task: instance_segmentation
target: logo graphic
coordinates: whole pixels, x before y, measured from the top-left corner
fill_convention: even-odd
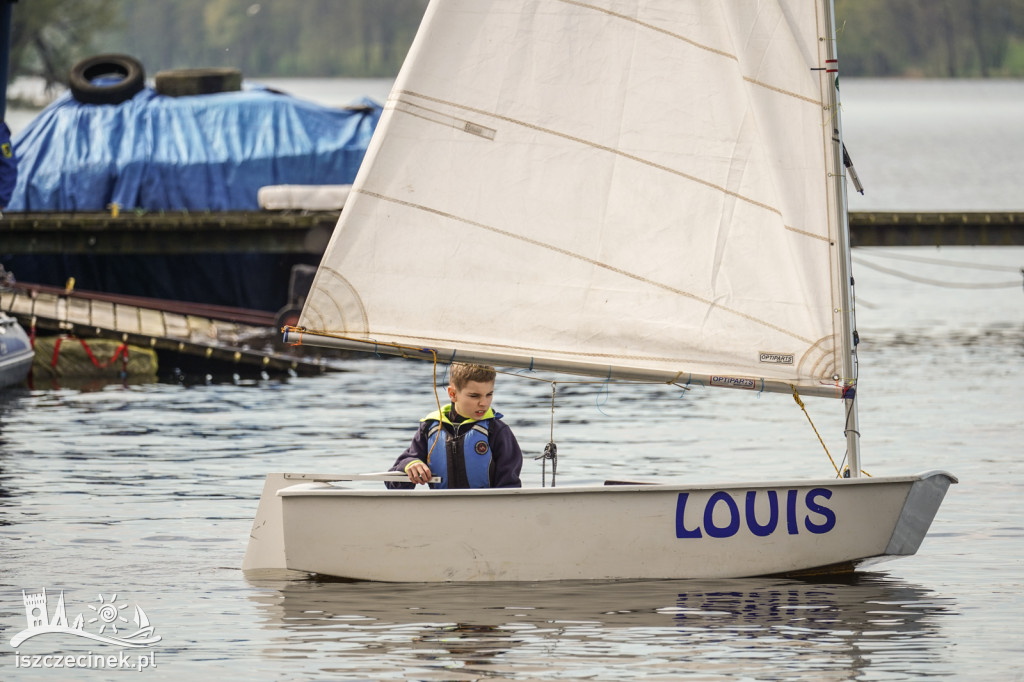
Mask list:
[[[97,603],[88,605],[90,617],[86,618],[81,612],[69,627],[66,614],[63,590],[50,619],[47,614],[47,597],[45,588],[40,592],[26,593],[23,589],[23,599],[26,612],[27,628],[13,636],[9,644],[16,648],[29,638],[44,634],[70,634],[109,644],[127,647],[148,647],[162,640],[161,636],[156,635],[144,611],[136,604],[131,620],[127,617],[127,603],[118,603],[117,594],[112,594],[108,600],[100,593]],[[128,634],[132,627],[129,623],[134,623],[135,631]],[[97,632],[87,631],[86,626],[97,630]]]
[[[710,385],[715,386],[749,389],[755,389],[757,384],[755,380],[751,378],[741,377],[710,376]]]
[[[475,450],[477,454],[482,455],[486,454],[488,451],[488,446],[487,442],[483,441],[478,441],[475,446]]]
[[[790,365],[794,364],[795,357],[793,353],[765,352],[763,351],[759,353],[759,362],[764,363],[783,364]]]

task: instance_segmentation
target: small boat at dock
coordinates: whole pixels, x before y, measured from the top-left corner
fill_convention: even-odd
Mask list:
[[[4,388],[21,383],[26,377],[32,365],[34,354],[29,337],[16,319],[0,311],[0,388]]]

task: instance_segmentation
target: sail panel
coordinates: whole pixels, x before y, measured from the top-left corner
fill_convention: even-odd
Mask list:
[[[828,147],[832,142],[819,37],[827,35],[813,4],[797,0],[773,3],[625,0],[436,0],[431,4],[391,96],[303,311],[299,324],[314,332],[367,340],[662,372],[761,377],[805,387],[836,381],[841,323],[836,267],[838,229],[828,204],[836,183]]]

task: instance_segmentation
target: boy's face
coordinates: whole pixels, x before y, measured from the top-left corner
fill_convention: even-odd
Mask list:
[[[454,404],[456,412],[463,417],[480,420],[487,412],[493,399],[494,381],[486,382],[468,381],[461,390],[449,385],[448,392],[450,398]]]

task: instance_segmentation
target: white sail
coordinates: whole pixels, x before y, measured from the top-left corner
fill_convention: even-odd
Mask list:
[[[833,32],[830,16],[810,0],[432,0],[404,65],[302,312],[303,343],[321,343],[319,335],[439,350],[463,358],[514,360],[519,364],[777,390],[838,395],[853,380],[843,363],[849,311],[844,303],[845,218],[833,78],[828,60]]]

